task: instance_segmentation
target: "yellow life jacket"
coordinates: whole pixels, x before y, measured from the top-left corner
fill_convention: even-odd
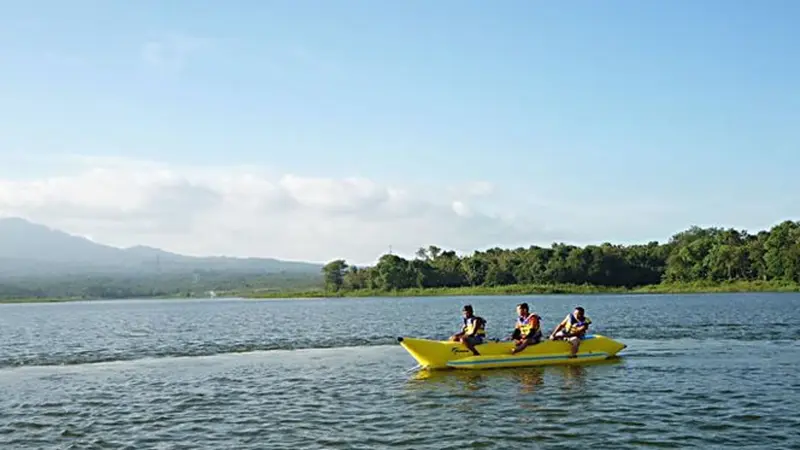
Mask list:
[[[525,317],[521,317],[521,316],[517,318],[517,328],[520,329],[522,336],[526,336],[533,332],[538,332],[540,329],[540,320],[541,318],[537,315],[532,313]]]
[[[471,316],[473,317],[463,319],[464,324],[462,328],[462,332],[467,335],[472,334],[473,330],[477,329],[474,335],[481,336],[485,336],[485,320],[478,316]]]
[[[591,323],[591,319],[587,316],[584,315],[583,321],[579,321],[571,312],[564,320],[562,323],[564,323],[564,329],[567,333],[571,333],[577,328],[583,326],[587,326]]]

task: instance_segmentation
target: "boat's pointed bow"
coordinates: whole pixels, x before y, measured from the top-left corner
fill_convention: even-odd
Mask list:
[[[398,337],[397,339],[401,346],[422,366],[428,368],[445,368],[447,361],[451,358],[450,345],[448,343],[439,341],[405,337]]]

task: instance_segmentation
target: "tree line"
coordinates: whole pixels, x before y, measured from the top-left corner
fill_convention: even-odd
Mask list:
[[[412,260],[391,254],[384,254],[373,267],[357,267],[339,259],[330,262],[322,268],[326,290],[336,292],[368,289],[387,291],[415,288],[431,288],[525,284],[587,284],[599,286],[631,288],[666,283],[749,281],[777,281],[800,284],[800,222],[786,221],[753,235],[744,230],[694,227],[674,235],[665,243],[653,242],[628,246],[606,243],[581,247],[557,242],[548,248],[533,246],[527,248],[505,249],[495,248],[460,257],[453,251],[433,246],[419,249]]]

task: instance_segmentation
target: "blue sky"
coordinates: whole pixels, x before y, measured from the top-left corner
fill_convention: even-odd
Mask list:
[[[596,207],[595,216],[576,217],[564,239],[583,233],[588,240],[661,240],[692,224],[761,228],[800,214],[795,168],[800,162],[800,30],[800,3],[788,1],[550,2],[533,1],[335,2],[284,1],[174,2],[21,2],[5,5],[0,16],[0,144],[0,175],[8,180],[35,179],[61,174],[53,155],[84,155],[153,160],[172,166],[210,167],[249,164],[309,177],[363,177],[385,184],[453,185],[477,180],[494,184],[496,194],[482,205],[483,210],[521,213],[544,203],[565,210]],[[616,219],[602,227],[602,236],[591,231],[604,209]],[[661,207],[650,222],[641,219]]]

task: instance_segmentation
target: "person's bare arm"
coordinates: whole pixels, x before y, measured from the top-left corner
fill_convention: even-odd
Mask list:
[[[551,333],[549,338],[553,338],[555,334],[564,328],[565,324],[566,323],[562,320]]]

